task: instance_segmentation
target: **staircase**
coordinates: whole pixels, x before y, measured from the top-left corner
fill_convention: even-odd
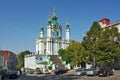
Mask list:
[[[48,55],[50,56],[50,60],[54,63],[52,64],[58,65],[59,69],[65,69],[65,66],[63,65],[61,60],[60,60],[58,55]]]

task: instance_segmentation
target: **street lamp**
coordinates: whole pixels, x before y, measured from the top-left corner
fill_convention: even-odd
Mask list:
[[[93,68],[95,69],[96,64],[95,61],[95,55],[93,58]]]

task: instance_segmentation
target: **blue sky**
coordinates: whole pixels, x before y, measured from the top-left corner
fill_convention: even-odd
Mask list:
[[[85,32],[89,30],[93,22],[94,21],[98,21],[102,18],[108,18],[113,22],[117,20],[120,20],[120,9],[119,11],[120,5],[120,0],[0,0],[0,49],[4,50],[8,50],[18,53],[25,50],[29,50],[35,52],[35,46],[36,38],[38,37],[40,29],[40,25],[42,24],[46,27],[48,19],[48,14],[51,13],[51,15],[54,7],[55,7],[58,18],[58,22],[62,25],[63,33],[63,37],[65,37],[65,29],[66,19],[68,18],[70,23],[71,33],[70,33],[72,41],[73,40],[79,41],[81,42]]]

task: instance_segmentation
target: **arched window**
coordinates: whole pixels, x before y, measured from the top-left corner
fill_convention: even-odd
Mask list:
[[[57,30],[57,36],[59,36],[59,32]]]

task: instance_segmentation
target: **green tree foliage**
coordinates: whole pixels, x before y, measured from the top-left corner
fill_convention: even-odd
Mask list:
[[[82,44],[85,49],[86,52],[87,50],[88,58],[90,58],[86,60],[89,60],[86,62],[90,62],[88,63],[93,62],[93,57],[97,51],[96,49],[96,45],[95,45],[97,41],[100,37],[103,30],[99,24],[98,22],[93,22],[93,24],[88,32],[86,32],[86,34],[84,38],[83,39]]]
[[[85,48],[86,49],[90,51],[93,50],[92,45],[94,45],[94,43],[95,43],[97,39],[99,39],[100,36],[103,30],[99,24],[98,22],[93,22],[93,24],[88,32],[86,32],[86,35],[83,39],[82,44]]]
[[[20,69],[24,67],[24,56],[31,53],[29,52],[31,51],[26,50],[26,51],[21,52],[18,57],[17,60],[17,69]]]
[[[40,72],[41,70],[38,66],[36,69],[37,72]]]
[[[94,48],[96,48],[97,52],[98,58],[96,58],[99,64],[104,63],[109,63],[114,62],[114,61],[119,59],[120,58],[119,53],[120,55],[120,43],[118,29],[115,27],[111,27],[109,28],[105,28],[105,29],[102,33],[99,40],[97,40],[97,41]]]
[[[60,57],[61,55],[62,60],[65,61],[67,60],[67,56],[65,50],[63,49],[61,49],[58,51],[59,55]]]
[[[82,63],[84,59],[85,59],[83,54],[82,53],[84,52],[84,48],[82,46],[80,42],[74,41],[70,43],[72,44],[68,45],[70,46],[68,47],[64,50],[60,49],[62,50],[59,50],[58,54],[59,52],[59,54],[62,58],[62,59],[68,63],[69,63],[74,66],[76,65],[80,65],[81,61]]]
[[[111,62],[115,61],[115,60],[120,58],[118,55],[120,55],[120,33],[118,33],[118,29],[115,27],[107,27],[103,29],[104,28],[101,28],[98,22],[94,22],[90,29],[86,34],[86,35],[83,39],[82,44],[87,52],[88,50],[90,54],[89,56],[89,60],[92,61],[93,56],[95,56],[96,62],[99,64],[107,63],[111,63]]]

